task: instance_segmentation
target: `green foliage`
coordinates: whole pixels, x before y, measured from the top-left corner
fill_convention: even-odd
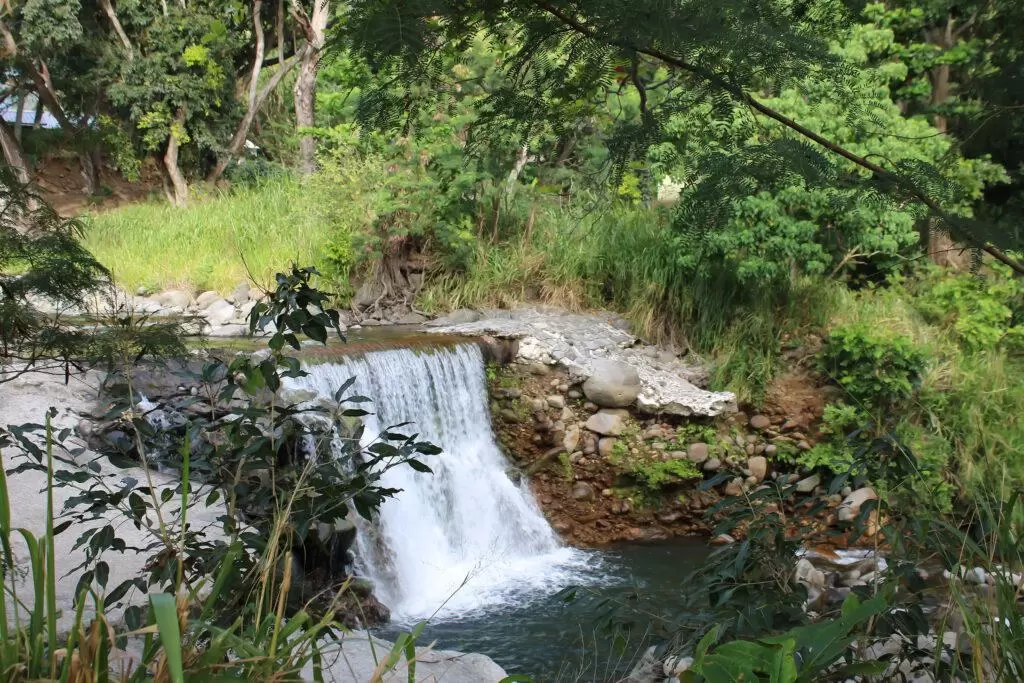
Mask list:
[[[664,487],[685,481],[702,478],[702,473],[693,463],[685,459],[637,461],[631,463],[629,471],[649,492],[660,492]]]
[[[973,276],[965,273],[953,275],[932,270],[914,284],[915,297],[914,304],[929,321],[951,330],[958,341],[969,351],[975,351],[1002,347],[1012,351],[1024,350],[1024,285],[1005,268],[996,263],[985,276]]]
[[[859,408],[870,413],[900,406],[910,399],[919,383],[924,366],[924,354],[908,337],[887,335],[885,331],[874,330],[862,325],[833,328],[820,354],[820,368],[825,375],[844,389]]]

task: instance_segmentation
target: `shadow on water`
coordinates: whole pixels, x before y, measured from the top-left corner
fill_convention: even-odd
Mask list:
[[[591,585],[580,586],[573,601],[566,602],[556,595],[525,595],[485,614],[451,618],[428,624],[420,640],[423,645],[436,641],[435,648],[487,654],[511,674],[529,674],[539,683],[554,681],[613,682],[628,673],[645,649],[658,642],[665,619],[677,616],[684,603],[683,577],[699,565],[710,553],[705,541],[697,539],[678,539],[659,543],[623,543],[591,551],[602,567],[602,576]],[[602,628],[603,616],[613,604],[621,606],[618,616],[632,626],[616,648],[616,634]],[[411,629],[414,624],[392,624],[380,629],[379,634],[386,638]]]

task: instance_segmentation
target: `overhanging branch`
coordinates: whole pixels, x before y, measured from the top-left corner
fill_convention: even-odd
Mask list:
[[[1011,257],[997,247],[978,238],[957,226],[955,218],[947,212],[934,200],[913,183],[830,140],[766,105],[741,88],[715,73],[710,72],[683,59],[654,48],[634,45],[629,42],[602,36],[586,24],[544,0],[533,0],[534,6],[550,15],[577,33],[590,39],[654,58],[669,66],[688,72],[727,92],[746,105],[835,154],[873,173],[877,178],[901,188],[926,206],[933,215],[941,219],[957,237],[972,245],[982,249],[992,257],[1010,267],[1016,274],[1024,276],[1024,265]]]

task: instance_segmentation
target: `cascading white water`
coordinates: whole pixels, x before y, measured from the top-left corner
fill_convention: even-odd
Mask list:
[[[375,582],[378,595],[399,621],[463,616],[478,610],[521,601],[530,595],[547,594],[581,580],[596,569],[592,555],[563,546],[538,509],[527,486],[510,478],[509,465],[495,442],[491,428],[482,355],[476,345],[465,344],[422,352],[405,349],[383,351],[305,367],[309,375],[290,384],[330,397],[350,377],[357,377],[351,391],[372,398],[374,415],[367,417],[364,439],[368,443],[389,426],[411,421],[401,432],[414,432],[443,449],[442,455],[423,458],[434,473],[419,473],[408,467],[393,468],[385,474],[381,485],[402,490],[395,498],[384,503],[375,529],[361,529],[358,546],[360,568]]]

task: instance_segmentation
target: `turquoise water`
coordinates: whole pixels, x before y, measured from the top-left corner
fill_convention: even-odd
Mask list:
[[[573,601],[567,603],[557,595],[525,595],[485,614],[445,620],[428,624],[419,642],[424,645],[436,640],[436,648],[485,653],[504,667],[509,674],[528,674],[540,683],[551,681],[614,681],[629,671],[637,658],[648,646],[659,642],[663,617],[677,615],[685,595],[684,576],[701,563],[709,551],[704,540],[680,539],[650,544],[628,543],[591,551],[600,570],[590,585],[580,586]],[[612,605],[620,606],[619,614],[633,622],[621,653],[614,645],[614,635],[602,629],[602,617]],[[393,637],[396,633],[408,630],[412,625],[394,625],[380,630],[383,637]]]

